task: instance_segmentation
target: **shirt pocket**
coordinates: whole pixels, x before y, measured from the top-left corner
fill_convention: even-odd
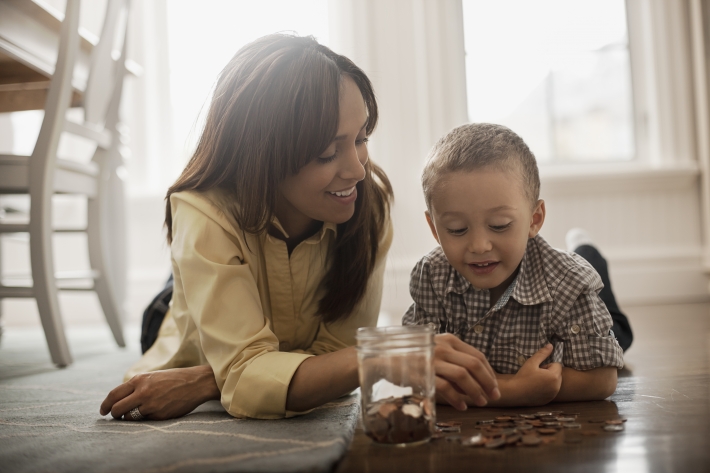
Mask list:
[[[533,353],[534,355],[534,349],[531,353],[526,343],[521,340],[515,340],[509,343],[495,343],[492,348],[488,360],[495,371],[501,374],[515,374],[522,366]]]

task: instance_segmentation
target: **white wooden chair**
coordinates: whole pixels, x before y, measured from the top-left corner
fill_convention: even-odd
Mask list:
[[[125,346],[122,327],[122,305],[115,292],[121,293],[125,278],[123,193],[122,182],[117,172],[122,164],[118,123],[123,79],[125,75],[126,30],[118,31],[120,19],[127,21],[128,0],[108,0],[102,33],[92,52],[88,78],[83,93],[84,122],[70,121],[67,117],[71,96],[78,83],[74,71],[79,42],[79,22],[80,0],[67,0],[65,17],[62,23],[57,62],[48,93],[41,129],[32,156],[0,155],[0,194],[30,194],[29,222],[20,223],[0,222],[0,233],[29,232],[32,287],[3,286],[0,277],[0,299],[11,297],[35,297],[53,363],[59,366],[69,365],[72,361],[64,330],[58,302],[58,289],[95,290],[114,337],[119,346]],[[67,280],[85,279],[92,282],[90,287],[65,286],[61,273],[55,273],[52,243],[52,196],[58,193],[84,195],[87,199],[87,228],[55,230],[65,232],[86,232],[91,270],[83,274],[68,274]],[[96,144],[92,160],[85,164],[56,157],[62,132],[77,135]],[[118,36],[121,42],[119,59],[113,57]],[[120,257],[111,259],[112,252]]]

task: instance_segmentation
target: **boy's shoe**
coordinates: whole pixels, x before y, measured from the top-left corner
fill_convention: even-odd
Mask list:
[[[571,228],[567,233],[565,239],[566,246],[568,252],[573,252],[581,246],[586,245],[594,245],[593,241],[589,233],[585,230],[581,228]]]

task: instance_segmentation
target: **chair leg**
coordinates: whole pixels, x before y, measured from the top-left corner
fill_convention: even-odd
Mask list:
[[[48,203],[51,207],[51,201],[47,202],[40,198],[33,199],[31,205],[30,232],[30,254],[34,296],[36,300],[40,317],[53,362],[60,367],[67,366],[72,363],[72,359],[66,338],[58,301],[58,293],[54,272],[51,221],[49,209],[44,208]]]
[[[100,176],[98,188],[96,197],[88,199],[88,219],[87,232],[91,267],[99,272],[99,276],[95,281],[95,289],[102,307],[106,319],[117,343],[121,347],[126,347],[123,332],[123,324],[122,311],[113,288],[113,274],[108,255],[110,250],[108,244],[109,239],[106,230],[107,226],[106,222],[115,216],[106,214],[105,197],[108,191],[107,187],[108,183],[103,176]]]

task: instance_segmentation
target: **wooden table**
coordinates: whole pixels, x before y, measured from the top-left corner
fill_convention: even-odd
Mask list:
[[[617,391],[608,401],[551,404],[543,408],[471,408],[463,414],[448,406],[437,406],[438,421],[456,420],[463,423],[461,435],[472,435],[478,432],[475,421],[492,418],[505,413],[531,413],[550,410],[578,413],[582,429],[600,431],[599,435],[591,437],[581,436],[581,443],[565,443],[565,435],[578,436],[580,430],[562,430],[551,444],[534,447],[508,447],[495,450],[462,446],[442,439],[417,447],[399,448],[376,445],[358,428],[349,451],[336,472],[437,472],[448,473],[460,471],[533,472],[709,472],[710,467],[710,312],[707,305],[698,309],[681,308],[670,313],[659,310],[630,319],[637,335],[634,345],[626,354],[626,368],[621,371]],[[603,432],[598,424],[590,423],[591,419],[608,419],[626,417],[625,431],[618,433]]]

